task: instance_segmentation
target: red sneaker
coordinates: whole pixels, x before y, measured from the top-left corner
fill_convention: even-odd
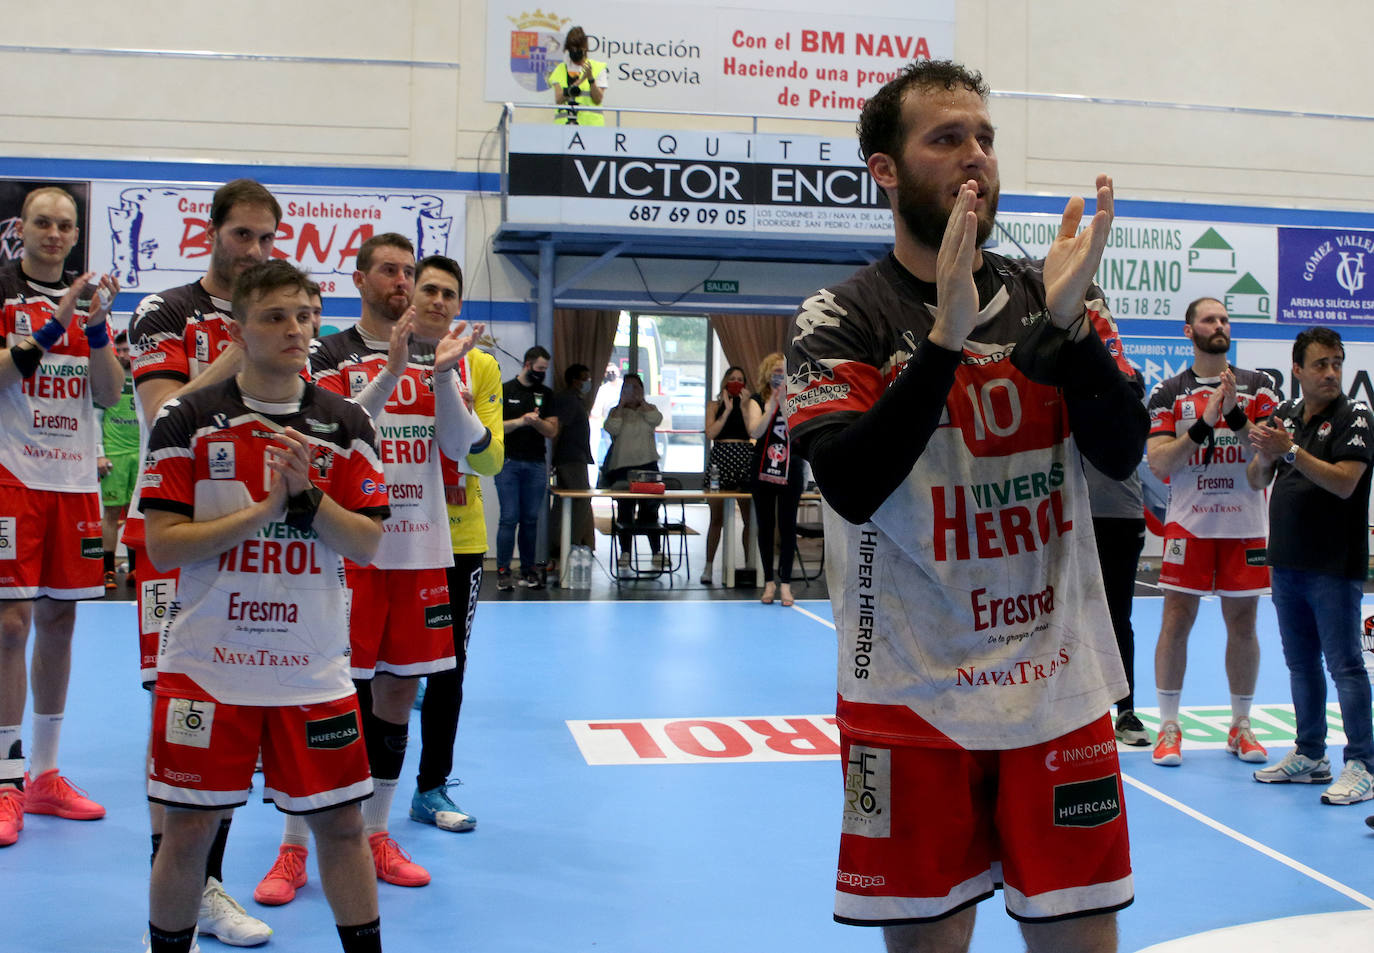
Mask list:
[[[392,884],[409,887],[419,887],[429,884],[431,877],[427,870],[412,861],[409,856],[386,831],[380,831],[369,836],[368,840],[373,853],[375,870],[378,878]]]
[[[1166,766],[1179,766],[1182,760],[1181,749],[1181,729],[1177,722],[1170,721],[1162,724],[1153,752],[1152,760],[1155,764]]]
[[[308,848],[291,844],[283,844],[272,867],[255,889],[253,895],[256,902],[266,905],[284,905],[294,899],[297,890],[307,883],[305,864],[308,854]]]
[[[23,791],[12,787],[2,787],[0,791],[0,847],[10,846],[16,842],[24,824],[23,818],[25,795]]]
[[[1229,730],[1225,749],[1243,762],[1264,763],[1268,758],[1267,751],[1257,740],[1248,718],[1241,718],[1234,723]]]
[[[85,792],[60,775],[57,769],[49,769],[31,780],[26,772],[24,807],[26,813],[51,815],[74,820],[94,820],[103,818],[106,813],[105,808],[87,797]]]

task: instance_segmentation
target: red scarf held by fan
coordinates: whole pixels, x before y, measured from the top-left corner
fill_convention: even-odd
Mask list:
[[[783,485],[788,484],[790,459],[790,444],[786,419],[779,406],[775,408],[773,415],[765,432],[761,439],[762,447],[759,456],[758,480],[762,482]]]

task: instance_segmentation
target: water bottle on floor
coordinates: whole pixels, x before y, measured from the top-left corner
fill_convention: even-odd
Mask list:
[[[580,545],[573,548],[571,556],[571,569],[570,588],[583,590],[591,588],[591,554],[586,546]]]

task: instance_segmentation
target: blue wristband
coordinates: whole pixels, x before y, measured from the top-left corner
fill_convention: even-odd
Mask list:
[[[56,318],[50,318],[45,325],[33,334],[34,340],[46,351],[51,350],[63,336],[66,330]]]
[[[97,349],[105,347],[109,345],[110,341],[107,322],[103,321],[96,325],[86,327],[85,332],[89,346],[93,349]]]

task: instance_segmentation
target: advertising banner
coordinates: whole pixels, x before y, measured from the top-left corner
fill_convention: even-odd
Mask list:
[[[276,237],[274,256],[292,261],[319,281],[325,297],[358,297],[351,279],[359,246],[374,234],[394,230],[415,243],[417,259],[430,254],[444,254],[462,263],[465,241],[465,195],[458,192],[387,190],[340,190],[324,187],[268,186],[282,207],[282,219]],[[212,198],[217,185],[98,180],[91,182],[89,268],[114,274],[125,290],[158,290],[193,281],[205,272],[210,251],[209,224]]]
[[[1207,295],[1222,301],[1233,321],[1273,321],[1278,282],[1274,227],[1198,221],[1116,218],[1095,280],[1107,296],[1107,305],[1116,318],[1176,318],[1181,324],[1188,302]],[[1023,252],[1034,259],[1044,257],[1059,227],[1059,215],[999,213],[997,222],[1003,227],[994,231],[997,252],[1014,258]]]
[[[726,133],[517,124],[511,129],[507,223],[554,224],[688,233],[786,236],[807,239],[846,237],[891,242],[892,223],[886,195],[875,183],[858,155],[856,140],[794,135]]]
[[[1374,231],[1322,228],[1279,228],[1278,251],[1280,275],[1279,323],[1342,325],[1374,325],[1374,282],[1368,273],[1374,269]]]
[[[814,1],[753,0],[745,7],[690,0],[672,4],[610,1],[579,11],[571,7],[535,8],[513,0],[487,0],[486,100],[490,102],[554,103],[547,77],[564,58],[563,41],[569,29],[579,24],[588,35],[590,59],[607,64],[604,109],[620,107],[853,120],[864,100],[912,59],[952,58],[955,20],[953,0],[871,0],[860,16]]]
[[[0,179],[0,264],[19,259],[22,255],[21,212],[25,197],[33,190],[45,187],[60,187],[74,198],[77,208],[76,222],[79,232],[78,240],[65,262],[66,269],[80,272],[87,257],[90,183],[54,180],[40,181],[13,179]]]

